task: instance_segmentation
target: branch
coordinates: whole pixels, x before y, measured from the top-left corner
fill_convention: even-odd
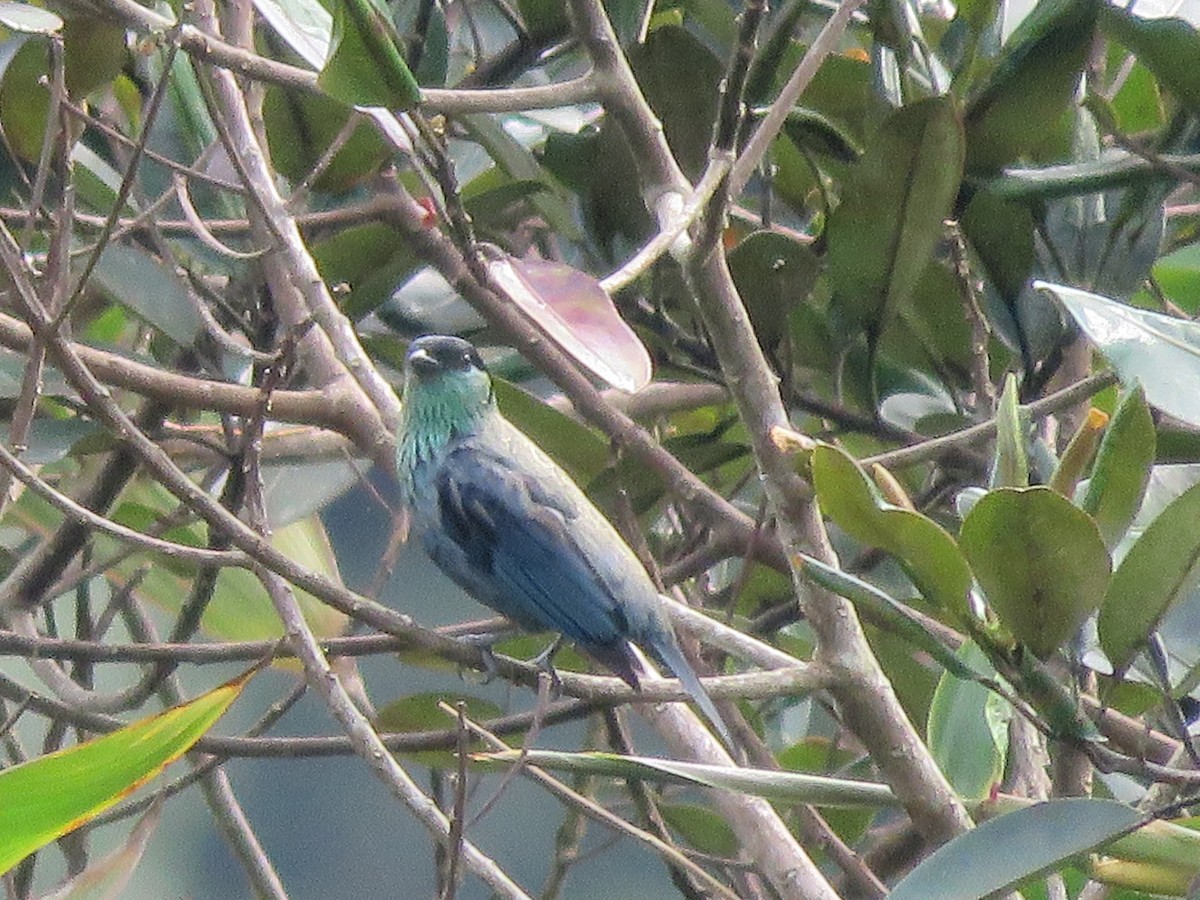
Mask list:
[[[753,444],[764,486],[790,566],[793,585],[798,597],[807,597],[805,612],[818,641],[818,656],[835,672],[831,691],[849,728],[860,739],[922,833],[931,843],[940,844],[969,829],[972,822],[904,711],[865,638],[852,606],[830,592],[813,589],[795,561],[803,551],[836,565],[836,559],[809,487],[797,474],[790,458],[771,441],[772,429],[790,427],[775,377],[764,355],[726,265],[718,223],[710,222],[696,226],[706,243],[695,246],[685,270],[715,350]],[[814,45],[801,62],[798,71],[814,70],[829,48]],[[843,0],[837,20],[843,27],[861,0]],[[740,102],[740,98],[724,97],[724,103]]]
[[[253,415],[262,397],[256,388],[178,374],[113,353],[70,342],[69,349],[99,380],[175,407],[207,410],[245,417]],[[365,451],[370,449],[379,424],[378,416],[371,416],[375,421],[362,422],[357,416],[360,408],[342,395],[315,390],[301,391],[280,390],[272,394],[270,410],[273,420],[331,428],[350,437]],[[12,316],[0,313],[0,346],[25,354],[34,346],[34,337],[30,327]],[[390,435],[384,446],[390,464],[393,453]]]
[[[386,450],[399,415],[399,400],[361,346],[350,322],[336,306],[303,240],[295,220],[276,187],[273,169],[252,122],[245,96],[229,70],[210,69],[214,100],[214,122],[230,159],[249,191],[251,219],[261,233],[259,242],[265,245],[270,237],[276,248],[262,259],[276,311],[286,328],[296,329],[313,319],[319,327],[308,331],[301,342],[305,363],[322,382],[323,389],[347,394],[343,402],[350,403],[374,431],[369,451],[384,464],[391,462]],[[215,35],[215,15],[211,2],[196,2],[195,9],[206,30]]]
[[[67,5],[94,12],[97,7],[102,7],[126,25],[144,33],[160,36],[178,26],[178,46],[197,60],[235,72],[255,80],[311,93],[321,93],[317,73],[309,69],[278,62],[229,43],[190,24],[179,24],[176,20],[153,11],[131,0],[66,0]],[[427,112],[451,115],[520,112],[532,109],[552,109],[596,99],[596,88],[589,73],[561,83],[519,88],[496,88],[461,90],[425,88],[421,90],[420,107]]]

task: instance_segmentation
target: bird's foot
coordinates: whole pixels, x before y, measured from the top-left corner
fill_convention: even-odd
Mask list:
[[[563,689],[562,682],[553,664],[553,658],[566,640],[560,634],[552,643],[529,662],[534,665],[541,671],[546,673],[550,680],[550,698],[556,700],[562,695]]]
[[[489,633],[465,635],[459,638],[463,642],[479,649],[481,655],[482,669],[481,673],[482,678],[480,684],[487,685],[500,675],[499,665],[493,647],[494,643],[503,635]],[[458,669],[460,677],[466,679],[466,671],[461,664]]]

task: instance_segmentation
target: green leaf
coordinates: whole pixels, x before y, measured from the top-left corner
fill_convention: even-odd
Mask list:
[[[542,166],[534,153],[506,130],[502,122],[490,115],[476,114],[461,117],[459,121],[471,139],[480,145],[503,173],[513,180],[539,183],[545,189],[531,194],[530,201],[554,232],[566,240],[582,242],[586,239],[577,221],[569,195],[550,173],[551,166]],[[474,180],[463,189],[464,200],[472,195]],[[551,137],[563,138],[576,137],[553,132]],[[605,186],[611,190],[613,185],[610,180]],[[481,177],[487,179],[491,173],[485,172]]]
[[[786,236],[770,231],[757,231],[746,237],[728,254],[728,264],[732,278],[744,303],[761,345],[768,351],[773,350],[788,331],[788,319],[792,311],[808,297],[819,270],[819,259],[810,248]]]
[[[1105,3],[1100,6],[1100,28],[1136,55],[1139,61],[1153,73],[1161,85],[1171,91],[1180,102],[1193,113],[1200,113],[1200,72],[1194,63],[1200,56],[1200,34],[1190,23],[1178,18],[1147,19],[1135,15],[1123,8]]]
[[[318,78],[318,85],[331,96],[351,105],[406,110],[415,106],[420,100],[420,88],[399,51],[399,40],[391,24],[370,0],[336,0],[331,53]]]
[[[282,634],[280,621],[260,582],[250,571],[225,567],[218,578],[217,585],[202,622],[203,631],[214,637],[227,640],[254,640],[278,637]],[[340,583],[341,577],[323,524],[318,516],[314,515],[273,531],[271,535],[271,545],[303,567],[316,571]],[[346,616],[305,591],[297,589],[295,594],[306,621],[318,637],[329,637],[343,634],[346,622]]]
[[[63,31],[65,74],[65,82],[69,95],[75,98],[84,98],[102,86],[110,83],[119,76],[129,57],[125,39],[126,30],[121,24],[96,17],[75,15],[66,21]]]
[[[1164,293],[1172,302],[1190,314],[1194,314],[1200,311],[1200,244],[1190,244],[1157,258],[1152,269],[1155,280]]]
[[[256,640],[277,638],[282,634],[280,620],[259,580],[248,570],[230,567],[222,569],[201,623],[202,631],[221,640]],[[119,587],[137,574],[140,578],[138,593],[162,609],[177,613],[193,585],[195,566],[156,561],[144,572],[139,573],[148,556],[137,554],[123,559],[105,574]],[[301,565],[340,582],[340,575],[325,529],[318,516],[312,515],[272,531],[271,544]],[[160,485],[139,480],[125,489],[112,518],[131,527],[144,528],[177,507],[174,501]],[[342,634],[346,616],[306,592],[297,590],[295,594],[307,621],[320,638]],[[17,505],[39,528],[48,529],[57,521],[55,513],[47,522],[44,511],[25,494]],[[165,538],[200,546],[208,539],[202,530],[172,530]],[[120,545],[112,538],[97,538],[98,554],[107,559]],[[278,665],[291,666],[292,661],[281,661]]]
[[[456,727],[456,720],[444,712],[438,704],[445,703],[454,708],[459,702],[464,705],[467,717],[476,722],[485,722],[503,715],[503,711],[492,702],[468,695],[450,696],[443,692],[409,694],[391,702],[378,711],[374,727],[383,732],[416,733],[447,730]],[[455,768],[457,764],[455,752],[448,751],[423,751],[406,754],[410,759],[432,768]],[[477,750],[483,746],[479,739],[468,740],[468,747]]]
[[[655,758],[596,752],[575,753],[535,750],[527,752],[512,750],[476,755],[477,762],[510,763],[522,757],[528,764],[549,769],[671,784],[725,789],[776,800],[808,803],[819,806],[852,807],[896,807],[900,803],[885,784],[784,771],[749,768],[736,768]]]
[[[122,179],[121,174],[87,145],[82,143],[78,143],[72,148],[71,159],[75,166],[75,185],[81,199],[95,210],[109,211],[116,200]],[[132,196],[125,199],[124,210],[132,214],[140,211]],[[107,249],[112,249],[118,245],[110,243]]]
[[[112,806],[182,755],[219,719],[247,683],[252,671],[190,701],[91,741],[0,771],[0,872],[5,872],[32,852],[76,828]]]
[[[187,286],[172,269],[146,251],[132,245],[111,244],[103,251],[91,279],[109,297],[132,310],[180,346],[192,346],[204,327],[195,304],[190,299]]]
[[[1005,199],[1021,201],[1042,200],[1092,194],[1117,187],[1136,186],[1173,181],[1172,169],[1163,169],[1164,164],[1191,172],[1200,170],[1200,155],[1171,153],[1158,155],[1153,163],[1139,156],[1121,151],[1108,151],[1097,161],[1093,161],[1036,167],[1014,167],[1005,170],[1004,174],[987,181],[988,190]]]
[[[517,0],[517,7],[533,41],[540,41],[548,37],[563,33],[570,27],[565,7],[560,0]]]
[[[817,111],[798,107],[789,112],[784,125],[784,133],[798,148],[819,155],[826,156],[839,162],[850,164],[858,161],[861,151],[852,137],[839,125]]]
[[[812,458],[813,481],[822,510],[845,532],[861,543],[882,549],[896,557],[917,588],[928,601],[946,612],[964,619],[970,615],[967,599],[971,586],[971,573],[966,560],[952,537],[934,521],[919,513],[886,504],[878,498],[871,483],[849,455],[830,445],[820,445],[814,452]]]
[[[628,47],[629,64],[651,107],[662,123],[667,140],[685,174],[692,180],[699,177],[708,161],[708,150],[717,108],[718,88],[725,67],[701,40],[682,27],[664,26],[654,30],[643,43]]]
[[[1174,500],[1152,521],[1122,560],[1108,586],[1097,622],[1100,643],[1116,670],[1123,671],[1173,604],[1179,600],[1194,583],[1195,571],[1200,560],[1200,530],[1195,526],[1200,520],[1200,485],[1194,485]]]
[[[877,587],[805,554],[798,554],[805,575],[821,586],[850,601],[864,620],[902,639],[914,648],[925,652],[959,679],[977,680],[985,676],[969,666],[923,624],[905,605]]]
[[[1045,659],[1076,633],[1086,617],[1096,609],[1109,583],[1111,562],[1098,529],[1089,516],[1048,487],[1007,488],[991,491],[978,501],[964,520],[958,540],[988,601],[1000,619],[1037,657]]]
[[[1117,129],[1126,134],[1149,132],[1166,124],[1166,111],[1159,85],[1153,73],[1142,62],[1135,62],[1117,93],[1111,100],[1109,105]],[[1112,47],[1109,53],[1117,52],[1124,56],[1120,48]]]
[[[1141,383],[1148,402],[1162,411],[1193,426],[1200,426],[1200,392],[1194,388],[1200,381],[1200,324],[1128,306],[1108,298],[1072,287],[1038,281],[1033,285],[1056,296],[1096,347],[1109,361],[1125,384]]]
[[[586,485],[608,467],[611,457],[608,443],[589,428],[518,387],[501,379],[495,379],[493,383],[499,407],[503,415],[554,459],[578,483]]]
[[[1065,799],[1041,803],[988,821],[939,848],[897,884],[889,896],[890,900],[925,900],[932,897],[972,900],[992,896],[1013,888],[1023,881],[1055,870],[1077,856],[1095,850],[1134,827],[1143,818],[1137,811],[1115,801],[1084,799]]]
[[[388,224],[375,222],[350,227],[312,244],[313,258],[322,276],[329,285],[347,285],[349,292],[338,297],[339,305],[345,314],[356,321],[374,311],[391,299],[396,290],[417,267],[418,261],[401,233]]]
[[[963,679],[947,670],[942,674],[932,700],[927,723],[927,742],[933,757],[957,793],[967,799],[983,799],[990,795],[1003,776],[1008,742],[1006,725],[1013,712],[1008,703],[977,681]],[[958,657],[972,669],[987,672],[990,678],[995,676],[987,657],[977,645],[969,641],[958,650]]]
[[[1097,453],[1091,477],[1081,500],[1081,508],[1095,520],[1106,545],[1111,550],[1118,544],[1136,515],[1146,491],[1156,450],[1156,434],[1153,420],[1142,387],[1124,393],[1110,421]]]
[[[1015,377],[1011,373],[1006,376],[1004,389],[1001,395],[996,411],[997,427],[996,454],[989,483],[991,487],[1026,487],[1029,483],[1029,462],[1026,445],[1027,441],[1026,421],[1020,410]]]
[[[1001,60],[967,110],[965,119],[968,171],[991,171],[1026,155],[1045,143],[1055,124],[1069,108],[1093,40],[1097,3],[1093,0],[1048,0],[1037,5],[1008,40]]]
[[[1068,499],[1074,500],[1080,482],[1096,457],[1098,449],[1109,424],[1109,417],[1107,413],[1093,406],[1089,408],[1081,423],[1061,454],[1047,485]]]
[[[953,102],[948,98],[933,98],[900,109],[885,119],[847,180],[842,201],[830,217],[828,228],[830,274],[834,292],[833,302],[848,327],[865,327],[874,338],[882,331],[889,311],[908,300],[944,232],[944,220],[959,189],[963,156],[962,132]]]
[[[0,44],[0,128],[17,155],[27,162],[36,163],[39,157],[50,104],[49,95],[45,82],[49,70],[47,44],[45,39],[31,35],[18,35]]]
[[[736,856],[740,845],[736,835],[726,820],[713,810],[694,804],[660,803],[658,808],[667,824],[682,837],[685,842],[696,850],[714,856],[731,858]]]
[[[295,184],[307,178],[355,113],[346,104],[326,95],[271,86],[266,91],[263,104],[263,116],[271,158],[278,171]],[[316,190],[329,193],[346,193],[376,175],[390,156],[390,149],[374,126],[364,116],[359,116],[355,128],[312,185]],[[380,223],[371,223],[357,228],[386,228]]]
[[[1027,281],[1035,261],[1033,216],[1028,206],[1004,200],[991,191],[985,189],[976,192],[967,206],[961,220],[963,231],[978,255],[989,277],[1011,311]]]

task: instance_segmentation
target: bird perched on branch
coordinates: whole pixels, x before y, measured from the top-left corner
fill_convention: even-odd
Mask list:
[[[681,651],[656,588],[632,550],[568,475],[498,411],[490,377],[477,351],[467,340],[431,334],[414,340],[407,353],[401,422],[398,434],[398,474],[411,525],[429,556],[445,573],[474,598],[528,630],[557,632],[637,689],[640,663],[630,645],[636,644],[672,671],[729,745],[730,735],[716,708]],[[538,661],[548,664],[558,642]]]

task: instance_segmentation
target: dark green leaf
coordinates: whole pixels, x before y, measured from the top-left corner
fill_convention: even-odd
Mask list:
[[[715,856],[731,858],[737,856],[739,843],[735,834],[724,818],[712,810],[700,805],[660,803],[658,807],[666,823],[681,836],[686,843],[696,850]]]
[[[812,458],[813,482],[822,510],[850,536],[864,544],[880,548],[895,556],[926,600],[952,615],[964,618],[970,616],[967,600],[971,584],[971,573],[966,561],[952,537],[934,521],[919,513],[891,506],[879,500],[870,482],[851,457],[839,449],[829,445],[821,445],[814,452]]]
[[[374,106],[395,109],[410,109],[420,101],[420,92],[417,82],[400,54],[398,38],[391,24],[370,0],[336,0],[330,55],[318,78],[318,85],[333,97],[354,106]]]
[[[724,74],[724,66],[699,39],[679,26],[664,26],[654,30],[644,43],[628,48],[629,63],[650,105],[662,123],[666,137],[684,172],[690,178],[698,178],[706,164],[716,109],[719,83]]]
[[[728,265],[736,287],[746,307],[758,338],[764,349],[773,350],[786,333],[790,313],[807,298],[819,269],[819,260],[810,248],[786,236],[771,231],[757,231],[745,238],[728,256]]]
[[[516,4],[522,19],[533,40],[540,41],[552,36],[565,32],[569,26],[565,5],[559,0],[517,0]]]
[[[1032,214],[1027,206],[1003,200],[989,190],[975,192],[963,215],[961,222],[964,233],[979,256],[989,277],[1009,307],[1013,307],[1028,279],[1034,263],[1034,226]]]
[[[362,318],[386,303],[417,267],[417,260],[401,233],[389,225],[382,223],[368,223],[353,226],[314,243],[312,247],[313,258],[325,282],[331,286],[344,285],[350,290],[338,296],[339,304],[346,315],[355,320]]]
[[[1200,485],[1195,485],[1172,501],[1150,524],[1121,561],[1106,592],[1097,623],[1101,645],[1116,670],[1124,670],[1173,604],[1179,600],[1194,583],[1195,570],[1200,560]]]
[[[943,222],[958,191],[962,167],[962,133],[953,103],[947,97],[922,101],[894,113],[883,123],[848,179],[841,205],[831,215],[828,227],[829,263],[836,307],[848,328],[865,327],[875,338],[882,331],[889,309],[907,301],[944,232]]]
[[[533,152],[510,134],[494,116],[478,114],[463,116],[459,120],[473,140],[479,144],[508,178],[516,181],[539,183],[544,189],[530,195],[530,201],[556,234],[567,240],[580,241],[584,239],[565,191],[550,175],[547,168],[540,165]],[[611,181],[605,184],[605,189],[612,191],[613,185]],[[469,186],[464,192],[464,197],[472,193]],[[488,173],[484,173],[483,178],[489,178]]]
[[[295,91],[273,86],[267,89],[264,99],[263,115],[272,162],[283,175],[296,184],[307,178],[355,113],[349,106],[331,97],[315,93]],[[389,157],[390,150],[371,123],[361,116],[355,128],[312,185],[316,190],[332,193],[344,193],[356,187],[377,173]]]
[[[492,702],[466,695],[454,696],[441,692],[409,694],[389,703],[379,710],[374,724],[378,730],[386,732],[415,733],[446,730],[456,727],[456,720],[441,709],[438,704],[445,703],[454,708],[458,703],[464,704],[466,716],[476,722],[484,722],[502,715],[503,711]],[[456,755],[450,751],[428,751],[407,754],[412,760],[433,768],[455,768],[457,763]],[[472,751],[482,748],[478,738],[467,743]]]
[[[1121,540],[1141,505],[1155,456],[1156,438],[1153,419],[1140,386],[1123,395],[1098,449],[1091,477],[1081,501],[1081,506],[1095,521],[1107,546],[1111,549]]]
[[[65,80],[69,95],[76,98],[84,98],[100,87],[113,81],[121,72],[129,56],[125,40],[126,29],[119,23],[89,16],[73,16],[66,21],[63,29]]]
[[[971,900],[988,897],[1010,889],[1026,879],[1052,871],[1073,858],[1102,846],[1135,826],[1143,818],[1136,810],[1115,801],[1083,799],[1065,799],[1041,803],[988,821],[939,848],[897,884],[889,896],[891,900],[927,900],[932,897]]]
[[[798,108],[789,112],[784,125],[784,134],[800,148],[815,154],[828,156],[843,163],[853,163],[858,161],[861,151],[852,138],[836,124],[823,115],[813,110]]]
[[[1125,46],[1156,76],[1160,85],[1172,92],[1179,101],[1193,113],[1200,113],[1200,71],[1194,63],[1200,56],[1200,36],[1195,27],[1179,18],[1145,19],[1117,6],[1106,3],[1100,5],[1100,23],[1102,30]]]
[[[969,171],[994,170],[1025,155],[1044,143],[1054,124],[1071,105],[1092,41],[1097,4],[1094,0],[1048,0],[1037,5],[1009,39],[1000,63],[968,108],[965,121],[967,136],[967,167]]]
[[[1048,487],[1004,488],[989,492],[975,504],[961,526],[960,544],[988,601],[1004,625],[1039,658],[1046,658],[1076,633],[1086,617],[1096,609],[1109,582],[1111,562],[1098,529],[1090,517]]]

